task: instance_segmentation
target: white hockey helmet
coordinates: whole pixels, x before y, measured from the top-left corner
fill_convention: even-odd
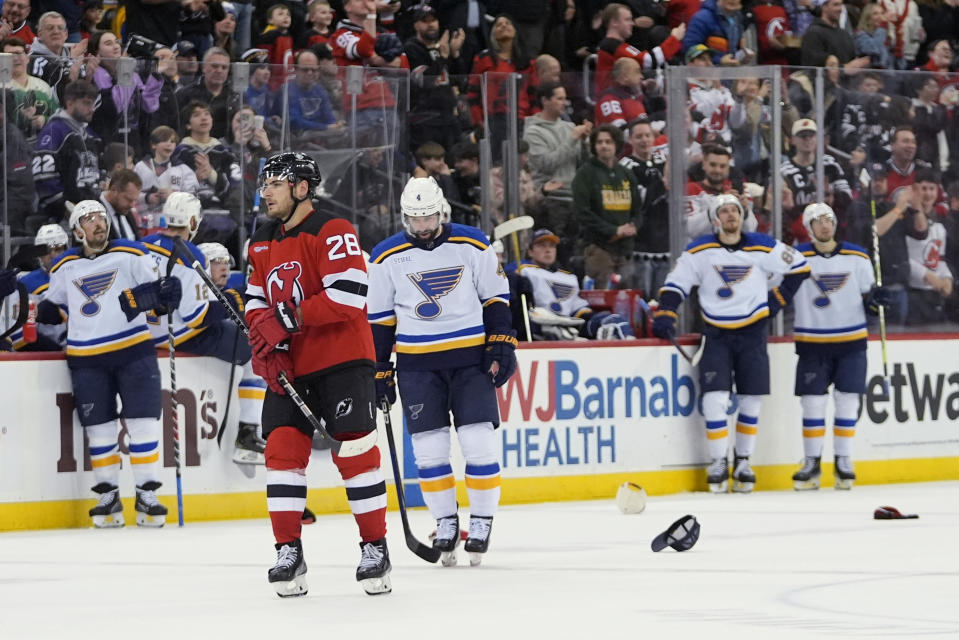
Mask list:
[[[806,206],[803,212],[802,219],[802,224],[811,238],[814,237],[811,226],[813,221],[824,217],[831,219],[835,227],[837,222],[837,218],[831,206],[822,202],[814,202]]]
[[[235,266],[235,261],[226,248],[222,244],[214,242],[200,243],[198,247],[206,258],[208,262],[220,261],[224,262],[228,262],[231,268]]]
[[[69,237],[59,224],[45,224],[40,227],[36,235],[34,243],[35,246],[42,245],[47,245],[48,247],[59,246],[64,246],[69,247],[70,243]]]
[[[200,202],[194,195],[187,192],[173,192],[164,203],[162,214],[167,227],[187,228],[189,232],[189,238],[192,239],[198,229],[202,215],[202,207]]]
[[[438,184],[431,176],[424,178],[411,178],[403,190],[400,201],[401,212],[403,216],[403,223],[408,233],[413,234],[407,218],[424,217],[439,214],[439,225],[449,221],[451,208]]]
[[[88,215],[94,214],[98,214],[103,216],[106,222],[108,234],[110,229],[110,218],[107,213],[106,209],[102,203],[96,200],[83,200],[76,204],[70,212],[69,225],[78,241],[85,243],[85,239],[84,234],[80,225],[80,220]]]
[[[742,220],[745,220],[746,214],[739,197],[733,194],[726,193],[714,197],[712,204],[709,210],[709,216],[710,220],[714,225],[718,224],[718,212],[721,207],[732,204],[736,206],[739,211]]]

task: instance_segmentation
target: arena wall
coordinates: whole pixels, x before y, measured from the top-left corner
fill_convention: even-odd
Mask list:
[[[638,482],[652,495],[706,489],[703,468],[707,460],[697,381],[688,364],[670,347],[644,340],[631,343],[524,344],[518,352],[518,374],[500,391],[503,503],[610,498],[623,480]],[[89,526],[87,511],[95,502],[89,488],[94,484],[82,431],[75,417],[69,372],[62,356],[0,355],[0,381],[8,399],[0,418],[0,530]],[[898,336],[889,342],[890,395],[884,399],[880,343],[869,342],[869,383],[854,447],[859,485],[959,478],[959,369],[953,349],[959,349],[959,336]],[[220,447],[217,440],[225,408],[228,365],[209,358],[176,357],[183,459],[184,509],[187,521],[266,517],[264,467],[232,463],[237,411],[234,398]],[[770,345],[773,394],[764,402],[753,465],[758,475],[757,490],[787,489],[802,454],[800,408],[792,393],[795,361],[792,342],[778,341]],[[308,506],[317,513],[348,512],[343,486],[326,450],[314,450],[308,474]],[[165,415],[165,437],[161,447],[165,470],[161,498],[175,519],[176,508],[171,419]],[[414,506],[422,504],[407,436],[397,437],[408,500]],[[133,479],[127,464],[121,472],[121,490],[127,510],[132,512]],[[468,503],[462,483],[463,460],[457,456],[454,466],[460,479],[460,504]],[[385,476],[392,482],[385,436],[380,438]],[[403,416],[397,404],[391,416],[398,436]],[[827,435],[824,461],[832,460],[831,435]],[[163,381],[169,381],[167,360],[161,354]],[[831,485],[831,464],[825,464],[824,485]],[[390,489],[390,506],[395,508],[395,497]]]

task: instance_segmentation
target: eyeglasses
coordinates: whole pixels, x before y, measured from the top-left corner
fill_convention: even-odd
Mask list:
[[[40,30],[50,31],[63,32],[67,31],[66,25],[46,25]]]

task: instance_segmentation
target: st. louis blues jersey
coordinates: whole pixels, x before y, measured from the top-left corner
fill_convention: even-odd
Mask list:
[[[72,366],[95,366],[129,361],[136,358],[156,355],[144,313],[128,321],[118,299],[123,290],[158,279],[159,275],[155,263],[142,243],[120,239],[111,241],[104,252],[87,258],[80,247],[70,249],[62,255],[51,269],[47,301],[57,305],[68,314],[67,352],[68,363]]]
[[[174,342],[177,346],[203,332],[209,323],[213,295],[198,274],[190,267],[185,264],[183,256],[178,258],[172,269],[171,276],[178,278],[181,284],[182,296],[178,307],[173,313]],[[148,248],[160,274],[166,275],[170,256],[174,249],[173,238],[160,234],[155,234],[142,239],[143,244]],[[151,311],[146,315],[154,345],[160,348],[169,348],[168,315],[159,316]],[[205,256],[196,246],[189,242],[183,242],[193,254],[186,259],[195,258],[208,270],[208,266]],[[217,315],[217,319],[223,316]]]
[[[397,369],[422,370],[461,367],[479,363],[489,324],[495,329],[511,329],[508,282],[486,237],[476,228],[458,224],[446,224],[440,236],[425,249],[402,232],[381,242],[371,251],[368,315],[372,327],[378,361],[388,360],[395,330]]]
[[[798,245],[796,249],[806,258],[811,270],[811,276],[801,284],[793,300],[795,312],[794,335],[797,353],[801,354],[825,350],[865,350],[868,333],[862,296],[872,288],[875,282],[873,266],[866,250],[856,245],[843,242],[830,254],[820,254],[810,242]]]
[[[24,285],[29,295],[29,300],[38,305],[46,298],[50,280],[49,275],[43,268],[38,268],[20,277],[18,281]],[[37,322],[37,333],[63,348],[66,343],[66,324],[48,324]],[[29,345],[23,339],[22,327],[9,336],[15,350],[19,350]]]
[[[771,275],[786,275],[808,273],[809,267],[803,256],[791,247],[767,235],[758,233],[745,233],[738,245],[732,247],[721,244],[715,234],[704,236],[690,243],[668,276],[660,292],[674,292],[684,299],[689,295],[693,287],[699,286],[699,298],[703,319],[709,324],[726,329],[735,329],[752,324],[768,316],[768,280]]]
[[[575,274],[559,269],[552,270],[540,267],[534,263],[525,262],[518,267],[517,272],[529,281],[532,288],[535,305],[546,308],[559,315],[579,317],[583,313],[591,311],[587,301],[579,296],[579,284]]]

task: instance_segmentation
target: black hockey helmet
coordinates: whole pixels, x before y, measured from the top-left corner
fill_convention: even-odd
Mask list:
[[[269,178],[279,178],[288,180],[294,187],[300,180],[306,180],[309,185],[309,192],[312,196],[321,183],[321,174],[317,163],[311,156],[301,152],[283,152],[273,156],[266,161],[258,177],[258,188],[261,189]]]

